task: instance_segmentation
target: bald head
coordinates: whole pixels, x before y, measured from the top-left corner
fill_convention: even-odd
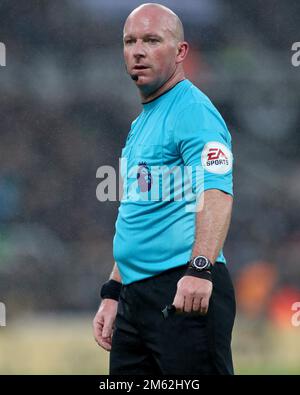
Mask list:
[[[178,82],[185,78],[183,64],[188,52],[188,43],[184,41],[184,35],[182,23],[176,14],[168,8],[159,4],[149,3],[140,6],[131,12],[124,25],[123,42],[124,57],[127,71],[139,89],[144,102],[151,100],[164,91],[169,89]]]
[[[127,25],[137,19],[141,19],[146,26],[146,24],[150,25],[152,19],[153,20],[158,21],[165,30],[169,32],[174,39],[176,43],[184,41],[184,31],[182,23],[178,16],[170,9],[160,4],[154,3],[145,3],[133,10],[128,17],[125,23],[124,28],[124,34]]]

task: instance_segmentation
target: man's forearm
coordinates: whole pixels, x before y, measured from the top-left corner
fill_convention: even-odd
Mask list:
[[[219,190],[213,189],[204,192],[204,201],[202,210],[196,213],[196,224],[195,239],[192,252],[192,256],[203,255],[210,259],[213,264],[218,256],[220,251],[222,248],[227,235],[230,223],[233,199],[231,195],[225,193]]]
[[[112,271],[110,275],[109,279],[112,279],[121,283],[122,283],[121,277],[116,263],[115,263]]]

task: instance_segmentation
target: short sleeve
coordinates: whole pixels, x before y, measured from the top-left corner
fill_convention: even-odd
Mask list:
[[[191,167],[194,175],[196,168],[200,170],[202,182],[197,184],[193,175],[193,189],[201,192],[210,189],[217,189],[233,195],[233,187],[232,170],[233,160],[231,144],[231,136],[222,117],[212,103],[194,103],[186,107],[183,111],[178,114],[174,127],[174,138],[178,153],[181,155],[184,166]]]

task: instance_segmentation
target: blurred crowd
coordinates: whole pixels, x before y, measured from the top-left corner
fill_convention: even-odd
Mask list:
[[[0,41],[6,44],[8,64],[0,69],[0,301],[6,302],[8,315],[23,311],[94,310],[98,304],[100,284],[106,279],[113,265],[112,245],[118,202],[99,202],[96,197],[96,171],[99,166],[108,165],[118,168],[118,160],[132,121],[141,109],[138,94],[125,72],[122,56],[122,27],[127,14],[141,1],[111,2],[105,0],[43,1],[10,2],[3,0],[0,4]],[[299,182],[300,160],[299,154],[300,134],[300,68],[293,67],[290,59],[292,42],[299,41],[297,19],[300,14],[300,2],[263,1],[255,0],[248,3],[241,1],[186,1],[185,7],[178,1],[162,1],[182,17],[191,51],[186,67],[188,77],[211,98],[225,119],[232,134],[235,160],[235,204],[231,228],[225,248],[230,270],[243,300],[244,271],[252,265],[258,267],[256,275],[260,277],[261,269],[257,262],[272,268],[270,276],[264,276],[269,295],[283,287],[299,290],[300,268],[300,186]],[[254,293],[256,283],[250,273],[249,281]],[[257,303],[268,303],[264,293]],[[252,310],[244,303],[241,308]]]

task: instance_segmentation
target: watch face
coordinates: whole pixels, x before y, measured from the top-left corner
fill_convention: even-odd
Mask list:
[[[194,267],[199,270],[203,270],[207,268],[209,266],[209,262],[206,257],[199,256],[194,259],[193,264]]]

